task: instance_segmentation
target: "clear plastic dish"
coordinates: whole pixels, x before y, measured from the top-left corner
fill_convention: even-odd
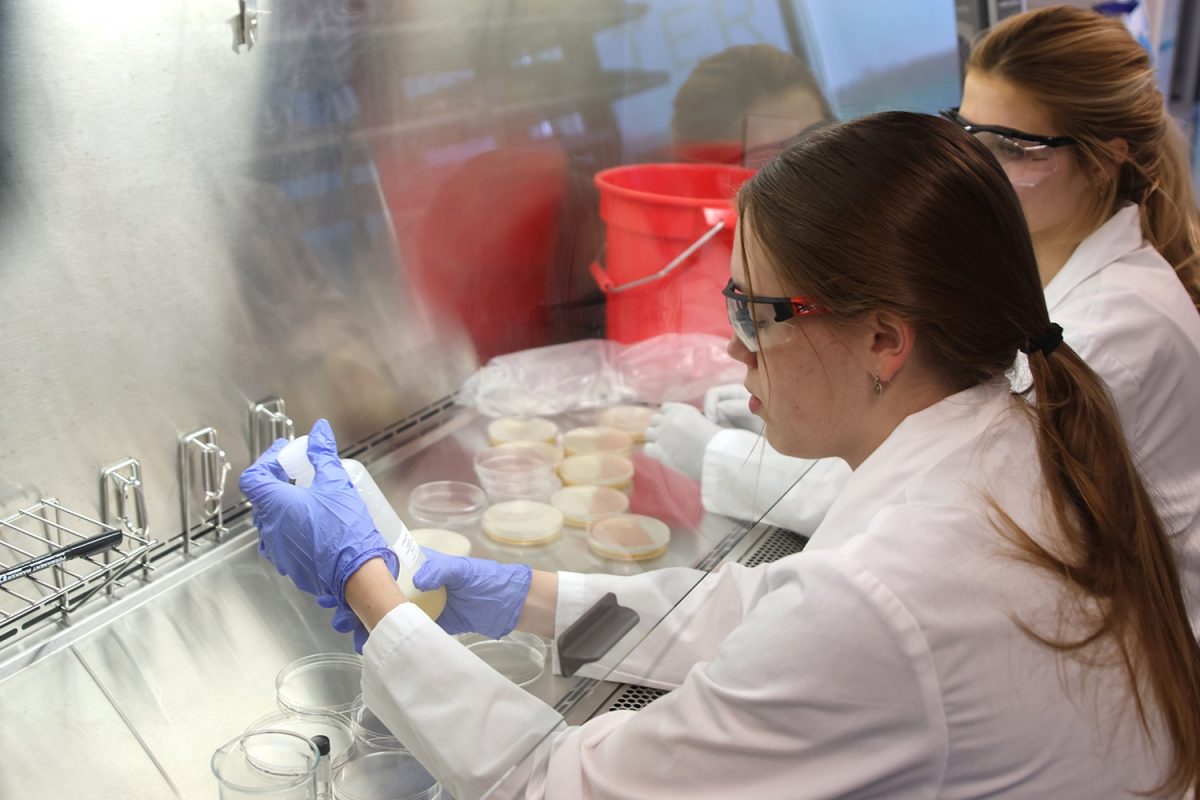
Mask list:
[[[502,482],[486,482],[485,487],[489,500],[493,503],[499,503],[519,499],[548,502],[552,495],[562,487],[562,482],[555,474],[533,482],[506,481]]]
[[[433,776],[429,774],[410,753],[398,751],[380,751],[351,758],[333,771],[333,799],[338,800],[434,800],[441,795],[440,787]]]
[[[330,745],[329,755],[331,764],[337,763],[348,755],[354,740],[350,724],[338,717],[327,715],[298,714],[285,711],[276,711],[262,717],[250,724],[246,730],[247,734],[263,731],[279,731],[293,733],[311,740],[314,736],[321,735],[328,737]]]
[[[510,636],[498,640],[488,639],[467,644],[467,649],[505,677],[519,686],[526,686],[539,678],[544,670],[545,660],[545,648],[533,646]]]
[[[565,525],[586,528],[592,523],[600,519],[627,511],[629,506],[629,498],[623,492],[609,487],[588,485],[566,486],[554,493],[550,500],[551,504],[563,512]]]
[[[602,426],[580,427],[567,432],[563,438],[564,449],[568,456],[606,452],[628,455],[633,448],[633,438],[629,433],[615,428]]]
[[[589,485],[606,486],[618,489],[623,489],[630,485],[634,472],[633,462],[628,458],[612,453],[596,453],[567,457],[559,466],[559,473],[565,485]]]
[[[556,467],[564,457],[564,451],[554,443],[536,441],[515,441],[499,444],[494,447],[505,450],[531,450],[540,454],[552,462]]]
[[[489,538],[502,544],[518,546],[532,546],[550,543],[558,539],[561,535],[564,521],[562,512],[547,503],[527,500],[512,500],[491,506],[483,516],[483,531]]]
[[[362,658],[356,655],[334,653],[313,655],[296,660],[281,670],[276,677],[276,699],[281,710],[303,715],[335,715],[347,718],[361,692]]]
[[[360,696],[359,701],[351,715],[350,727],[357,750],[363,754],[373,752],[408,752],[402,744],[373,712],[363,704]]]
[[[659,409],[650,406],[628,405],[621,405],[605,409],[598,417],[598,425],[614,428],[629,434],[636,443],[645,442],[645,431],[650,427],[651,421],[655,415],[659,413]]]
[[[493,445],[497,445],[508,442],[525,441],[537,441],[556,444],[559,431],[558,426],[552,421],[537,417],[507,417],[492,421],[488,426],[489,439]]]
[[[487,497],[480,487],[470,483],[451,481],[436,481],[416,486],[409,495],[408,506],[410,515],[421,523],[434,527],[465,527],[473,524],[480,519],[487,505]]]
[[[472,548],[471,541],[466,536],[451,530],[436,528],[423,528],[409,531],[419,546],[426,547],[448,555],[461,556],[469,556]]]
[[[666,553],[670,539],[670,527],[659,520],[650,516],[631,514],[621,514],[599,520],[590,526],[588,532],[588,544],[590,549],[598,555],[610,559],[626,561],[640,561],[654,558]]]

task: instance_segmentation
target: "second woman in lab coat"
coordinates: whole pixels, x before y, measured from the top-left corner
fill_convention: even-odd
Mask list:
[[[318,423],[308,441],[316,476],[311,489],[290,485],[275,458],[282,439],[243,474],[240,485],[252,502],[264,553],[301,588],[357,614],[366,627],[364,701],[457,798],[518,796],[590,800],[609,798],[1134,797],[1145,790],[1180,797],[1200,782],[1200,650],[1190,634],[1171,547],[1135,468],[1104,385],[1067,344],[1048,314],[1032,249],[1011,184],[978,142],[944,119],[898,113],[871,117],[821,132],[769,163],[742,191],[731,283],[726,291],[737,340],[729,349],[748,366],[747,381],[773,447],[801,457],[838,456],[856,467],[830,515],[841,524],[837,547],[794,555],[754,569],[730,564],[710,576],[681,567],[633,577],[534,572],[527,566],[432,554],[414,580],[420,589],[446,586],[448,608],[436,624],[407,602],[394,581],[396,562],[345,475],[327,424]],[[493,672],[446,634],[469,628],[497,637],[515,626],[557,636],[606,591],[644,619],[619,651],[665,617],[623,667],[674,690],[639,712],[611,712],[569,729],[551,708]],[[1028,353],[1034,400],[1014,395],[1005,376],[1019,350]]]
[[[976,45],[968,63],[961,108],[945,113],[989,145],[1012,179],[1029,225],[1050,314],[1064,326],[1066,340],[1109,385],[1130,442],[1180,557],[1194,628],[1200,630],[1200,346],[1200,316],[1196,312],[1200,228],[1182,133],[1167,113],[1149,57],[1118,22],[1089,11],[1060,6],[1013,16],[989,31]],[[807,534],[817,531],[850,470],[840,461],[800,462],[778,454],[753,431],[718,427],[687,406],[673,406],[650,435],[660,441],[647,449],[701,480],[705,505],[710,511],[748,519],[757,517],[804,475],[767,516],[770,522]],[[1028,385],[1024,368],[1013,377],[1017,385]],[[737,406],[736,391],[720,407]]]

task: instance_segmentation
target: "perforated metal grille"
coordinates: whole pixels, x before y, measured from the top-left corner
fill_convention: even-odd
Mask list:
[[[751,567],[776,561],[784,557],[801,551],[807,542],[807,538],[795,533],[780,528],[776,528],[769,532],[741,562],[744,566]]]
[[[621,710],[639,710],[666,694],[667,690],[631,685],[626,685],[611,701],[607,709],[608,711]]]

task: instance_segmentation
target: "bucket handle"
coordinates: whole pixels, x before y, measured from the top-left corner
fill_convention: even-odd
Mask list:
[[[605,269],[598,263],[592,262],[590,270],[599,287],[607,294],[618,294],[664,278],[680,266],[697,251],[734,220],[733,213],[731,209],[720,209],[704,208],[705,220],[710,223],[711,227],[679,255],[656,273],[619,285],[615,285]]]

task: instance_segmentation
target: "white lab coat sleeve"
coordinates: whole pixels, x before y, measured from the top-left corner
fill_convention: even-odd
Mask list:
[[[761,435],[739,429],[726,429],[716,434],[706,447],[701,478],[702,502],[708,512],[744,520],[758,520],[769,507],[763,522],[810,536],[820,524],[833,501],[851,473],[849,466],[841,459],[831,458],[814,461],[786,456],[775,451]]]
[[[666,689],[678,687],[696,662],[711,660],[720,641],[742,621],[746,612],[766,590],[768,566],[750,568],[730,563],[711,573],[685,568],[661,569],[634,576],[621,576],[560,572],[555,625],[556,638],[607,593],[615,593],[618,603],[638,613],[639,621],[602,659],[579,669],[575,674],[584,677],[613,680]],[[561,672],[556,648],[552,648],[555,670]]]
[[[869,572],[835,550],[798,561],[788,580],[765,595],[715,651],[713,661],[695,665],[682,686],[639,712],[606,713],[577,728],[565,728],[518,688],[485,678],[487,668],[433,648],[438,630],[412,613],[408,633],[379,635],[382,629],[403,627],[395,610],[377,627],[367,646],[364,689],[368,705],[461,800],[476,798],[492,778],[508,777],[492,797],[558,800],[589,800],[756,797],[819,798],[935,798],[946,767],[948,740],[935,669],[923,635],[903,604]]]

